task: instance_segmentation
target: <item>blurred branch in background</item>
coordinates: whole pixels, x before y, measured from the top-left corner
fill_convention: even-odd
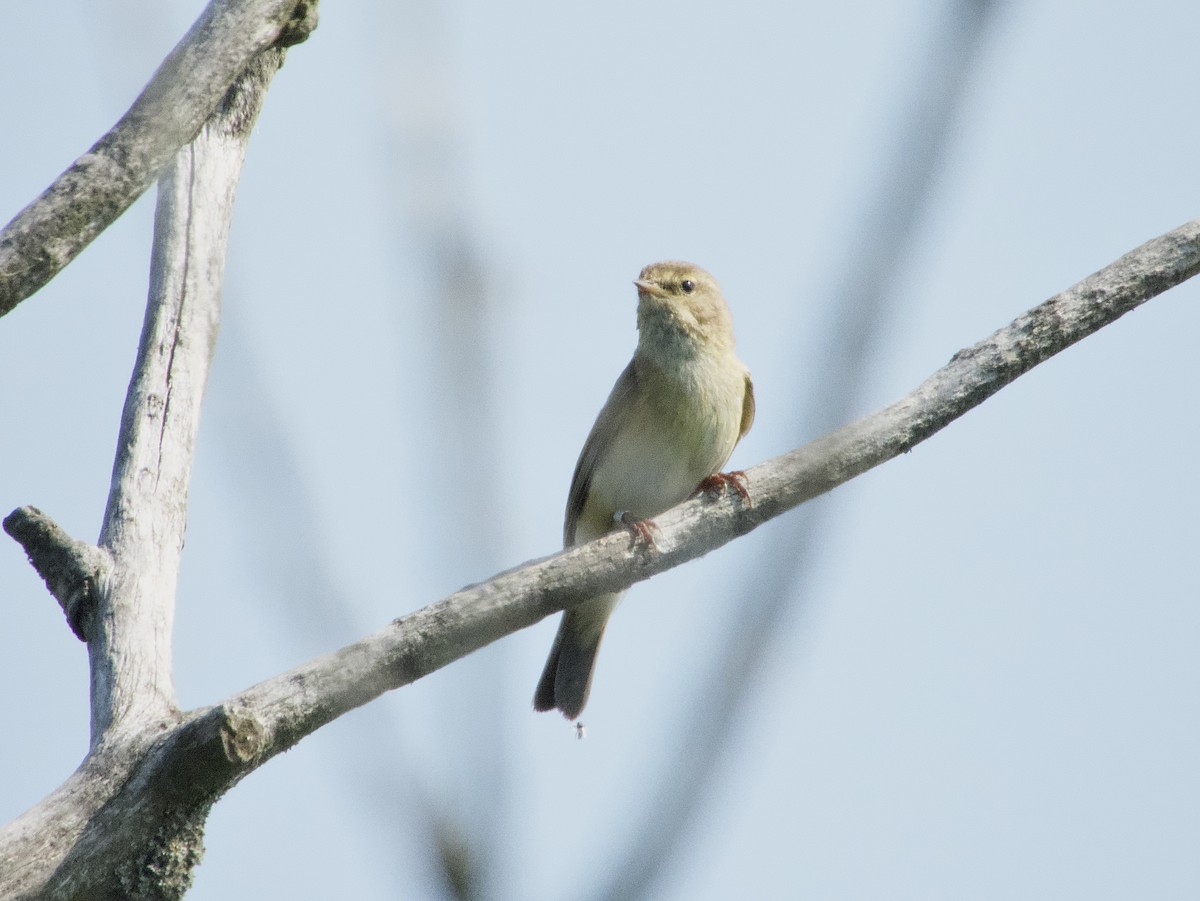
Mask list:
[[[437,402],[427,421],[438,454],[430,459],[428,474],[438,484],[456,486],[436,514],[444,525],[424,532],[424,541],[451,547],[465,555],[461,560],[428,547],[425,560],[440,561],[447,571],[430,573],[437,580],[461,581],[464,573],[495,571],[500,566],[501,504],[496,487],[502,483],[496,462],[502,457],[496,445],[504,436],[497,419],[489,300],[491,296],[483,262],[464,220],[456,216],[439,224],[436,210],[431,220],[421,220],[419,207],[413,223],[421,260],[427,264],[436,326],[428,335],[431,343],[430,399]],[[442,734],[442,745],[463,758],[453,766],[454,776],[440,793],[439,857],[447,883],[456,898],[469,899],[486,896],[504,807],[509,770],[504,737],[510,731],[501,697],[509,645],[499,644],[463,662],[439,706],[443,713],[431,726]],[[461,198],[447,198],[449,211],[459,210]],[[485,742],[476,740],[479,733],[491,737]]]
[[[231,403],[208,409],[219,454],[225,457],[220,470],[230,484],[234,518],[241,534],[254,536],[254,540],[238,542],[247,551],[244,569],[257,584],[254,590],[282,597],[289,616],[280,618],[283,644],[296,635],[305,639],[333,633],[351,635],[359,632],[362,624],[351,615],[353,606],[330,571],[326,544],[317,533],[316,525],[324,521],[311,497],[293,445],[240,326],[236,307],[223,328],[221,365],[225,379],[239,387],[222,395]],[[410,810],[433,825],[439,820],[436,807],[410,760],[393,718],[382,731],[374,721],[369,743],[347,730],[339,730],[343,755],[330,766],[354,793],[353,809],[372,812],[372,832],[382,844],[377,853],[362,852],[359,865],[397,870],[397,814]],[[146,9],[122,9],[94,15],[94,27],[149,40]],[[304,3],[305,14],[315,14],[315,3]],[[371,773],[369,784],[362,779],[362,773]],[[272,562],[265,571],[262,560]],[[210,4],[209,13],[221,4]],[[161,20],[153,25],[167,28]]]
[[[362,625],[328,558],[328,544],[319,533],[319,525],[328,522],[313,499],[289,433],[267,388],[253,349],[246,343],[236,313],[227,316],[222,336],[221,379],[238,386],[209,410],[217,451],[223,458],[219,468],[229,487],[233,508],[229,514],[239,533],[255,539],[238,543],[246,552],[242,568],[251,578],[250,592],[282,598],[277,641],[284,645],[324,644],[324,636],[358,634]],[[369,812],[381,848],[361,854],[362,865],[395,871],[398,818],[406,810],[432,817],[435,806],[392,717],[373,719],[369,741],[352,728],[337,731],[342,744],[340,754],[325,766],[347,785],[355,798],[345,809]]]
[[[402,526],[416,518],[421,523],[410,549],[416,597],[424,586],[460,585],[470,572],[481,577],[500,568],[497,454],[488,451],[497,439],[487,277],[470,222],[461,121],[445,8],[412,3],[373,3],[368,14],[379,42],[375,60],[380,145],[392,164],[385,188],[396,258],[417,261],[393,301],[405,333],[396,336],[394,357],[377,360],[378,374],[394,372],[401,385],[400,408],[378,412],[401,423],[396,461],[417,458],[418,483],[453,487],[436,493],[440,503],[396,518],[395,547],[410,546]],[[431,866],[449,898],[475,898],[482,893],[499,819],[507,772],[499,698],[504,647],[477,654],[447,675],[460,687],[434,702],[444,715],[404,727],[435,733],[445,756],[456,779],[452,784],[416,766],[394,713],[376,717],[369,743],[350,737],[337,772],[352,785],[356,802],[345,806],[393,851],[362,858],[410,886],[413,874],[400,865],[395,852],[406,822],[425,843],[422,863]],[[316,525],[323,521],[289,436],[235,315],[226,331],[224,365],[239,388],[219,429],[242,530],[260,537],[253,553],[273,562],[259,588],[287,598],[289,632],[297,638],[354,633],[353,603],[343,590]],[[493,736],[487,744],[470,740],[465,731]],[[403,512],[412,502],[397,496],[393,507]],[[421,379],[409,377],[415,356]],[[271,469],[247,468],[252,459]],[[412,479],[397,479],[402,488],[412,487]]]
[[[504,561],[498,442],[504,438],[497,413],[493,311],[495,278],[490,278],[473,219],[473,193],[467,176],[466,109],[458,78],[450,9],[441,4],[378,1],[371,8],[376,23],[382,142],[389,159],[395,160],[386,189],[395,224],[393,239],[399,257],[405,251],[413,258],[419,295],[395,298],[414,312],[400,319],[408,334],[396,335],[397,357],[389,362],[412,414],[402,438],[417,457],[421,475],[442,501],[420,513],[425,525],[415,537],[426,580],[437,590],[496,571]],[[425,778],[437,786],[435,816],[426,823],[448,895],[466,900],[488,894],[510,770],[506,754],[508,727],[500,701],[508,647],[500,644],[470,658],[454,669],[427,710],[425,726],[436,739],[443,764]],[[403,347],[419,346],[420,379],[412,378],[412,362],[402,359]]]
[[[489,448],[497,439],[488,283],[470,222],[461,125],[444,9],[414,3],[373,5],[374,33],[387,40],[377,57],[381,145],[393,164],[386,192],[394,226],[395,257],[416,259],[416,274],[393,300],[406,333],[397,336],[395,357],[377,361],[380,375],[391,370],[401,382],[401,408],[379,412],[401,422],[399,460],[433,448],[417,465],[421,483],[454,486],[438,493],[441,503],[416,513],[422,524],[410,553],[421,562],[413,577],[434,585],[461,584],[465,573],[484,575],[500,568],[498,475]],[[395,850],[406,820],[423,839],[428,861],[449,897],[474,898],[483,893],[506,782],[499,697],[504,649],[497,646],[464,662],[450,675],[461,687],[438,700],[438,710],[451,712],[419,727],[438,734],[437,745],[468,757],[451,766],[457,781],[447,786],[437,773],[419,770],[405,745],[394,713],[376,718],[369,743],[346,736],[346,755],[336,769],[350,783],[357,802],[346,805],[393,853],[364,855],[396,880],[412,885],[412,873],[399,866]],[[233,457],[224,468],[243,507],[238,517],[248,532],[279,541],[275,548],[254,550],[274,562],[262,588],[289,598],[291,635],[302,638],[355,632],[352,600],[343,591],[315,525],[323,521],[250,346],[235,328],[227,328],[225,365],[239,388],[231,418],[222,424],[222,449]],[[414,349],[423,373],[417,385],[408,380],[408,349]],[[270,472],[246,470],[248,459],[269,461]],[[488,744],[469,740],[465,730],[492,735]],[[404,510],[410,502],[396,496],[395,510]],[[408,544],[397,531],[396,546]]]
[[[947,151],[971,76],[1000,0],[950,0],[934,35],[934,42],[912,85],[913,95],[898,123],[890,125],[899,132],[889,143],[894,149],[866,196],[872,207],[860,217],[861,227],[844,251],[843,279],[832,291],[833,318],[825,328],[824,353],[811,371],[821,374],[820,384],[793,388],[797,399],[807,392],[811,412],[801,420],[793,442],[798,445],[805,435],[822,435],[851,417],[859,402],[875,340],[884,319],[893,274],[908,251]],[[826,508],[810,505],[779,523],[762,551],[761,577],[746,585],[732,607],[739,610],[687,719],[687,727],[676,731],[681,745],[654,784],[662,787],[649,797],[643,822],[614,863],[612,877],[595,897],[618,901],[651,896],[657,880],[672,861],[707,796],[725,749],[771,648],[792,608],[804,595],[804,580],[811,571]]]

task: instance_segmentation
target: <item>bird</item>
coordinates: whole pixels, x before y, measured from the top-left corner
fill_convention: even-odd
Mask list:
[[[721,474],[735,446],[751,427],[756,409],[750,372],[737,356],[731,315],[719,282],[703,268],[683,261],[664,261],[645,266],[636,280],[638,341],[632,359],[618,378],[583,445],[569,489],[562,540],[566,549],[591,541],[627,524],[648,539],[648,521],[704,488],[731,486],[746,499],[744,473]],[[609,593],[590,598],[565,611],[533,698],[535,711],[559,710],[569,720],[578,720],[588,700],[599,647],[607,624],[623,593]]]

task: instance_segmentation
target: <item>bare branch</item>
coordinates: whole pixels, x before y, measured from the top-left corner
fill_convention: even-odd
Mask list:
[[[201,836],[208,811],[216,797],[211,786],[232,784],[262,746],[259,723],[235,710],[219,707],[192,713],[184,724],[166,723],[94,748],[75,773],[55,792],[0,831],[0,899],[178,898],[187,890],[202,850]]]
[[[583,598],[620,589],[699,556],[920,443],[1042,361],[1200,271],[1200,219],[1148,243],[1020,317],[981,342],[954,355],[950,362],[894,405],[746,472],[754,502],[748,507],[734,494],[717,501],[697,497],[658,517],[657,550],[647,555],[620,532],[494,577],[403,618],[371,636],[259,684],[213,708],[154,721],[130,735],[104,734],[77,773],[47,799],[0,832],[0,896],[106,897],[111,895],[173,897],[187,888],[208,806],[244,775],[334,718],[390,689],[404,685]]]
[[[92,743],[87,759],[64,785],[0,832],[0,897],[179,897],[191,882],[209,804],[257,758],[262,739],[258,722],[226,707],[183,716],[176,710],[172,674],[171,635],[178,568],[186,519],[187,492],[202,399],[218,327],[225,248],[236,186],[249,133],[284,50],[271,47],[249,65],[193,142],[181,150],[160,184],[147,314],[122,419],[112,483],[98,548],[70,550],[87,560],[94,554],[109,562],[103,580],[95,583],[94,614],[87,629],[92,689]],[[37,545],[38,530],[63,546],[71,540],[19,510],[8,518]]]
[[[111,566],[111,557],[96,546],[72,538],[56,523],[37,508],[26,506],[13,511],[3,522],[4,530],[23,546],[32,565],[45,582],[49,591],[59,602],[75,635],[85,643],[93,629],[97,586],[102,584]]]
[[[1038,364],[1113,321],[1154,296],[1200,272],[1200,220],[1195,220],[1134,250],[1106,268],[1034,308],[984,340],[955,354],[949,363],[896,403],[782,456],[746,471],[754,506],[746,506],[734,495],[714,502],[700,496],[657,517],[656,552],[648,555],[630,546],[628,536],[620,532],[502,574],[402,618],[374,635],[259,684],[225,703],[258,715],[269,738],[262,759],[280,752],[325,723],[391,689],[405,685],[501,637],[532,624],[582,598],[618,590],[703,555],[783,513],[916,446]]]
[[[820,393],[812,397],[808,415],[797,415],[790,432],[797,437],[822,434],[845,420],[857,406],[888,303],[894,297],[890,288],[942,168],[986,37],[1002,5],[1001,0],[955,0],[942,5],[939,21],[930,28],[930,46],[920,48],[909,96],[899,105],[879,143],[891,149],[863,196],[870,198],[858,217],[841,272],[826,304],[830,316],[818,327],[822,345],[809,371],[821,374]],[[610,875],[590,898],[627,901],[653,895],[657,881],[673,864],[689,830],[709,797],[730,738],[734,735],[773,641],[779,638],[781,619],[804,598],[796,584],[813,573],[812,555],[821,542],[813,540],[833,513],[833,507],[812,505],[790,517],[757,546],[760,566],[754,580],[738,580],[729,608],[738,610],[709,661],[683,720],[689,725],[673,737],[677,745],[657,774],[649,778],[641,816],[623,825],[623,848]],[[859,247],[870,247],[868,255],[856,252]]]
[[[213,0],[163,64],[122,119],[0,232],[0,317],[46,284],[147,189],[180,148],[194,138],[238,76],[265,49],[275,44],[286,46],[304,40],[316,23],[316,0]]]
[[[218,330],[225,251],[235,192],[249,133],[269,82],[281,63],[283,50],[273,49],[260,54],[222,104],[217,116],[181,151],[160,184],[151,267],[150,296],[138,354],[123,413],[109,499],[98,544],[111,554],[115,567],[102,595],[102,628],[91,638],[93,742],[120,717],[148,705],[151,719],[174,710],[171,649],[174,597],[186,520],[188,488],[202,400]]]

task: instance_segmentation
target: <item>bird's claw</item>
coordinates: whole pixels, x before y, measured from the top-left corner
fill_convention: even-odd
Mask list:
[[[652,519],[637,519],[627,511],[621,511],[614,516],[615,520],[630,530],[631,538],[631,547],[635,546],[640,542],[646,549],[656,549],[656,544],[651,530],[658,528]]]
[[[740,498],[752,507],[752,500],[748,491],[748,481],[744,471],[739,470],[726,473],[718,472],[702,480],[696,490],[696,494],[707,493],[714,497],[718,497],[730,489],[737,493]]]

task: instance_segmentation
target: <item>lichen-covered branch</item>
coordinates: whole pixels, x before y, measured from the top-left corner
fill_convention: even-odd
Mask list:
[[[115,126],[0,231],[0,317],[45,285],[152,184],[179,149],[195,137],[237,77],[262,51],[273,45],[286,46],[305,39],[316,23],[316,0],[212,0],[198,20],[163,63],[136,101]]]

